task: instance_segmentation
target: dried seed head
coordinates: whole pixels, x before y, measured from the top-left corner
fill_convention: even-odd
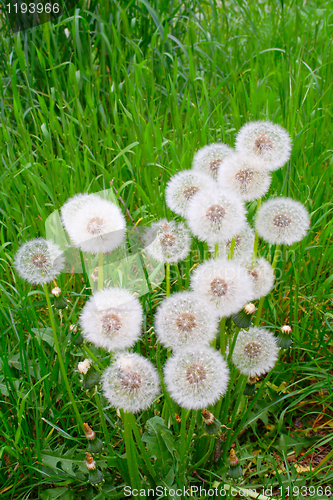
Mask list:
[[[215,204],[210,207],[209,207],[206,213],[206,216],[214,226],[218,226],[221,222],[225,216],[226,212],[224,208],[220,205]]]
[[[263,132],[261,132],[255,140],[254,144],[257,149],[259,153],[264,153],[268,152],[273,149],[273,144],[269,137]]]
[[[96,435],[93,429],[86,423],[84,423],[84,430],[86,438],[91,441],[95,439]]]
[[[202,413],[202,416],[203,420],[206,425],[210,425],[214,423],[215,417],[208,409],[203,409],[201,415]]]
[[[111,334],[120,330],[122,326],[122,322],[121,317],[117,314],[113,313],[109,311],[104,314],[101,319],[101,327],[103,332],[107,334]]]
[[[128,392],[132,392],[140,388],[141,386],[142,380],[140,374],[134,371],[127,369],[120,369],[118,372],[118,378],[119,376],[121,386]]]
[[[274,226],[279,227],[285,227],[289,226],[291,222],[291,218],[289,217],[285,214],[279,214],[273,218],[273,222]]]
[[[246,184],[252,181],[254,174],[253,170],[244,168],[237,171],[237,172],[235,175],[236,180],[242,184]]]

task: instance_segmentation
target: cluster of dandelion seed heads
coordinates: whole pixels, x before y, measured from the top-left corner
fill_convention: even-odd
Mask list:
[[[215,180],[217,180],[218,173],[221,169],[223,167],[224,161],[234,150],[225,144],[221,143],[214,143],[203,147],[197,151],[193,159],[193,170],[203,172],[211,176]]]
[[[115,360],[104,373],[102,379],[104,394],[112,406],[123,409],[125,411],[135,413],[145,409],[150,406],[159,393],[159,379],[157,371],[150,361],[136,353],[125,353],[118,353]]]
[[[236,262],[233,262],[224,258],[212,259],[205,262],[197,267],[192,275],[191,284],[191,289],[207,300],[214,308],[217,315],[221,317],[234,315],[241,310],[245,303],[249,301],[253,295],[253,288],[252,281],[245,268]]]
[[[264,328],[252,327],[248,331],[242,330],[238,335],[232,356],[232,361],[241,373],[250,377],[263,374],[273,368],[278,356],[278,348],[276,340],[273,334],[268,330]]]
[[[96,293],[88,300],[83,308],[80,318],[80,322],[83,336],[92,343],[109,351],[118,350],[130,347],[137,341],[141,333],[142,317],[142,307],[138,299],[130,292],[121,288],[116,287],[102,290]]]
[[[119,208],[113,203],[94,194],[82,195],[69,200],[64,206],[62,210],[62,220],[73,244],[83,251],[94,253],[108,253],[120,246],[125,236],[126,228],[125,218]]]
[[[271,199],[263,203],[256,216],[256,229],[259,235],[265,240],[272,244],[285,244],[290,245],[301,240],[306,234],[309,228],[310,222],[308,211],[300,202],[289,198],[280,197],[280,198]]]
[[[52,281],[60,274],[64,267],[65,263],[65,259],[60,247],[51,241],[40,238],[33,239],[23,244],[16,253],[14,264],[19,275],[22,278],[33,284],[37,284],[48,283]]]
[[[234,153],[225,160],[223,169],[220,170],[218,177],[218,184],[223,189],[230,189],[236,193],[245,201],[252,201],[263,196],[269,189],[271,181],[271,176],[268,170],[263,165],[261,161],[250,156],[240,153]]]
[[[187,170],[178,173],[171,178],[166,187],[166,202],[170,209],[176,213],[184,217],[186,216],[187,209],[189,201],[195,193],[201,189],[214,186],[214,182],[212,181],[211,177],[206,174],[199,171]]]
[[[274,271],[270,263],[264,258],[259,258],[253,267],[250,262],[247,266],[248,273],[252,280],[253,288],[253,295],[251,300],[259,299],[269,293],[273,287],[275,279]]]
[[[184,347],[177,351],[167,362],[164,369],[164,374],[166,386],[171,396],[179,405],[188,409],[201,409],[213,404],[226,392],[229,379],[229,372],[227,364],[219,352],[209,347],[200,345],[194,345],[189,347]]]
[[[158,222],[153,223],[146,233],[145,237],[147,244],[146,248],[147,254],[157,261],[173,263],[183,260],[188,254],[190,250],[191,238],[190,233],[184,223],[172,221],[168,221],[163,219]]]
[[[268,121],[253,121],[245,124],[240,130],[236,138],[236,150],[243,154],[253,158],[260,159],[268,170],[275,170],[281,167],[287,162],[290,157],[291,149],[291,139],[289,134],[286,129],[278,125]]]
[[[185,291],[176,293],[164,300],[157,310],[155,317],[155,330],[161,343],[165,346],[176,350],[183,346],[194,344],[207,344],[214,339],[218,326],[218,321],[216,315],[211,314],[206,301],[200,296],[192,292]]]
[[[206,241],[210,245],[221,242],[226,239],[231,238],[236,234],[242,230],[246,222],[246,214],[244,205],[242,201],[238,196],[231,192],[226,192],[215,189],[203,189],[194,195],[188,204],[187,219],[188,224],[192,232],[200,240]]]

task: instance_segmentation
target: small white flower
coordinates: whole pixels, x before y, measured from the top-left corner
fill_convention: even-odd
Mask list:
[[[183,260],[188,254],[190,250],[191,238],[190,233],[184,224],[173,221],[167,221],[167,219],[163,219],[153,224],[147,230],[145,236],[147,254],[155,260],[159,262],[165,262],[174,263]]]
[[[285,244],[290,245],[301,240],[306,234],[310,224],[309,215],[305,207],[301,203],[290,198],[279,197],[279,198],[271,199],[263,203],[258,212],[256,218],[256,229],[259,235],[271,244]]]
[[[88,359],[86,359],[82,362],[79,362],[78,365],[78,372],[82,374],[87,374],[92,364],[92,360]]]
[[[227,239],[231,239],[234,235],[242,231],[246,222],[246,213],[244,204],[240,198],[234,193],[221,191],[217,189],[203,189],[194,195],[188,204],[187,219],[189,227],[195,236],[200,240],[207,241],[208,245],[213,245]]]
[[[164,369],[164,374],[166,386],[172,398],[181,406],[188,409],[202,409],[213,404],[226,392],[229,380],[229,369],[221,354],[212,348],[200,345],[196,345],[181,349],[168,359]]]
[[[278,125],[268,121],[253,121],[245,124],[240,130],[236,139],[236,150],[246,155],[261,159],[268,170],[275,170],[283,166],[289,160],[291,149],[291,141],[290,136],[286,129]]]
[[[241,310],[246,302],[250,300],[253,295],[253,288],[252,281],[245,268],[235,262],[225,259],[211,259],[198,266],[193,273],[191,281],[191,288],[200,295],[210,302],[215,308],[216,313],[221,317],[234,315]]]
[[[142,315],[142,307],[138,299],[130,292],[121,288],[115,287],[102,290],[96,293],[88,300],[83,308],[80,318],[80,322],[83,336],[92,343],[109,351],[131,347],[138,339],[141,333]]]
[[[255,234],[253,230],[249,224],[246,224],[244,228],[241,232],[234,236],[235,240],[235,244],[233,254],[233,259],[243,263],[252,258]],[[228,239],[222,241],[219,245],[219,257],[228,257],[230,250],[232,239]],[[214,251],[214,247],[210,250]]]
[[[107,370],[103,373],[103,388],[105,396],[114,407],[121,408],[125,411],[134,413],[145,409],[150,406],[159,393],[159,379],[157,371],[150,361],[136,353],[125,353],[119,353],[116,359]]]
[[[126,228],[125,218],[120,210],[115,204],[95,194],[77,196],[67,202],[62,208],[62,221],[74,245],[84,251],[94,253],[107,253],[120,246],[125,236]]]
[[[207,187],[216,185],[215,184],[210,176],[199,171],[191,170],[185,170],[174,175],[167,184],[165,193],[166,197],[166,202],[170,209],[176,213],[184,217],[186,216],[187,208],[189,201],[196,192]]]
[[[19,275],[30,283],[37,284],[48,283],[52,281],[60,274],[64,267],[65,261],[63,254],[59,246],[53,243],[52,241],[41,238],[32,239],[21,246],[16,254],[14,264]]]
[[[218,320],[216,315],[211,314],[210,308],[205,300],[198,295],[192,292],[185,291],[176,293],[164,300],[157,310],[155,317],[155,329],[159,339],[162,344],[173,349],[177,349],[183,346],[202,343],[207,344],[215,337],[218,326]]]
[[[273,287],[275,279],[274,272],[272,267],[270,263],[264,258],[259,258],[253,267],[249,263],[247,267],[249,275],[252,280],[254,293],[251,300],[259,299],[265,296],[270,292]]]
[[[224,161],[234,150],[225,144],[221,143],[212,143],[212,144],[205,146],[199,150],[197,152],[194,157],[192,166],[194,170],[200,171],[205,173],[211,176],[215,181],[217,178],[218,172],[223,164]]]
[[[278,356],[278,349],[276,340],[273,334],[268,330],[264,328],[252,327],[247,331],[243,330],[239,332],[235,345],[232,357],[232,361],[242,374],[252,377],[266,373],[274,366]]]
[[[218,177],[218,184],[222,189],[231,190],[238,194],[244,201],[252,201],[263,196],[269,189],[271,181],[271,176],[268,170],[263,165],[262,161],[242,153],[234,153],[225,160],[223,167],[219,172]]]

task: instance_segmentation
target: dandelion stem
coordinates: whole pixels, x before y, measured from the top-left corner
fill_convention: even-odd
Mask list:
[[[253,251],[252,262],[253,267],[255,264],[257,259],[259,236],[256,230],[255,232],[254,245]],[[260,197],[257,201],[257,213],[261,205],[261,199]]]
[[[103,252],[99,253],[98,262],[98,290],[102,290],[103,288],[104,279],[103,276]]]
[[[77,419],[77,421],[82,430],[84,431],[83,421],[79,412],[73,395],[71,390],[67,376],[63,359],[57,335],[55,322],[51,304],[49,292],[46,284],[43,282],[43,286],[47,303],[48,311],[52,329],[53,333],[54,341],[58,357],[61,374],[70,400]]]
[[[124,436],[126,451],[126,455],[130,481],[132,488],[140,488],[141,483],[140,479],[139,470],[136,451],[134,444],[132,432],[132,423],[131,414],[127,412],[122,411],[123,422],[124,428]]]
[[[259,301],[258,308],[255,321],[255,326],[258,326],[260,321],[261,316],[265,297],[261,297]],[[272,264],[273,271],[275,270],[279,257],[281,245],[277,245],[275,251]]]
[[[219,254],[219,248],[218,243],[215,243],[215,245],[214,258],[218,258]]]
[[[187,417],[189,413],[189,411],[185,409],[187,408],[182,408],[181,417],[180,441],[180,476],[181,480],[185,480],[186,460],[186,427]]]
[[[225,332],[226,322],[226,317],[223,317],[220,322],[220,345],[221,353],[224,357],[225,354],[226,348],[226,336]]]
[[[228,255],[228,259],[230,259],[230,261],[233,257],[235,247],[236,239],[235,237],[233,238],[232,239]]]
[[[168,261],[166,264],[166,296],[169,297],[170,295],[170,264]]]

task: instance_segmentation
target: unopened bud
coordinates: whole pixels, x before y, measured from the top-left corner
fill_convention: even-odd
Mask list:
[[[248,303],[244,306],[244,310],[248,315],[252,314],[257,310],[256,306],[252,303]]]
[[[56,288],[53,288],[51,292],[55,297],[59,297],[61,294],[61,289],[58,287],[54,287]]]
[[[85,435],[88,441],[89,439],[90,441],[95,439],[96,435],[93,429],[86,423],[84,423],[84,429]]]
[[[235,453],[234,449],[232,448],[230,451],[230,455],[229,460],[230,466],[233,467],[237,466],[239,460]]]
[[[74,333],[78,332],[77,331],[77,326],[74,324],[72,324],[69,326],[69,330]]]
[[[89,452],[85,452],[86,456],[86,465],[88,470],[95,470],[96,468],[96,463],[93,458],[91,454]]]
[[[281,332],[284,333],[290,333],[292,332],[292,328],[288,325],[283,325],[281,328]]]
[[[87,373],[90,368],[92,364],[92,362],[90,359],[86,359],[82,362],[79,362],[78,365],[78,369],[79,373],[86,375]]]
[[[203,411],[202,409],[202,416],[203,420],[206,425],[212,425],[215,419],[215,417],[208,409],[204,409]]]
[[[249,378],[248,376],[247,384],[254,385],[259,379],[255,376],[250,376]]]

